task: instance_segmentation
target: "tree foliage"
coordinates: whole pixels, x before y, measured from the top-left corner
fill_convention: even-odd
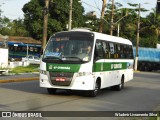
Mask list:
[[[25,26],[22,19],[19,19],[11,21],[6,17],[5,17],[1,19],[1,23],[0,34],[4,35],[13,36],[28,36],[28,32],[26,31]]]
[[[114,14],[114,28],[113,35],[116,36],[117,36],[118,29],[117,27],[119,23],[120,27],[120,30],[119,28],[120,33],[120,37],[123,37],[129,39],[133,42],[134,46],[136,44],[136,40],[138,19],[138,12],[139,8],[138,4],[128,4],[132,7],[130,8],[123,8],[123,6],[119,3],[115,3],[114,9],[115,7]],[[160,31],[160,17],[156,12],[155,10],[149,14],[147,17],[140,17],[141,20],[140,25],[140,46],[145,47],[155,47],[157,43],[160,43],[159,39]],[[107,4],[107,9],[105,13],[105,20],[108,22],[105,22],[105,27],[103,28],[103,32],[109,34],[111,17],[111,11],[112,7],[111,4]],[[144,12],[149,11],[145,9],[143,9],[145,8],[140,8],[141,13]]]
[[[31,1],[24,5],[23,9],[22,9],[24,13],[24,21],[27,27],[26,29],[27,29],[32,37],[36,39],[40,39],[42,38],[43,24],[43,19],[44,3],[45,5],[44,0],[31,0]],[[60,31],[67,30],[66,25],[67,27],[69,16],[69,0],[50,0],[48,14],[49,14],[48,23],[48,37],[52,35],[54,33]],[[73,11],[72,26],[74,27],[78,27],[83,26],[84,23],[83,18],[84,9],[80,3],[79,4],[78,0],[74,0],[73,3]]]
[[[0,34],[12,36],[29,36],[34,38],[38,40],[42,39],[43,28],[43,24],[44,0],[30,0],[29,2],[24,5],[22,9],[24,13],[24,20],[22,19],[17,19],[12,21],[10,20],[6,17],[1,17],[1,15],[2,11],[0,9]],[[125,38],[129,39],[133,42],[134,46],[136,44],[137,26],[137,16],[139,8],[138,4],[129,4],[130,8],[124,8],[122,4],[118,3],[115,3],[114,10],[114,26],[113,35],[117,37],[118,29],[118,23],[119,25],[119,36]],[[158,42],[160,45],[160,14],[156,12],[156,9],[153,9],[148,16],[140,18],[140,43],[139,45],[143,47],[155,47]],[[69,18],[69,4],[70,0],[50,0],[48,14],[49,12],[48,27],[48,37],[50,37],[53,33],[61,31],[67,30],[66,26],[67,26]],[[73,0],[73,7],[72,24],[72,28],[77,27],[86,27],[90,28],[94,31],[98,31],[100,19],[94,16],[90,16],[84,15],[84,9],[81,3],[77,2],[80,0]],[[111,9],[112,8],[111,4],[107,4],[105,14],[103,28],[103,33],[108,34],[110,33]],[[141,13],[147,11],[147,10],[141,7],[140,9]]]

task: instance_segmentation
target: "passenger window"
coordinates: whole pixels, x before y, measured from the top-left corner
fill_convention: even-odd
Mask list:
[[[127,46],[129,47],[128,52],[129,50],[129,55],[128,53],[129,56],[127,57],[132,59],[133,57],[133,51],[132,46]]]
[[[126,45],[124,45],[124,55],[125,57],[123,58],[128,58],[128,46]]]
[[[112,58],[113,60],[115,51],[114,48],[114,44],[113,43],[109,43],[110,49],[110,58]]]
[[[104,58],[104,54],[103,47],[101,46],[103,46],[101,41],[97,41],[96,44],[94,55],[94,59],[96,59],[96,60]]]
[[[108,42],[104,42],[102,43],[103,45],[104,57],[105,59],[109,59],[110,57],[109,45]]]
[[[120,57],[120,44],[115,44],[115,50],[114,57],[115,59],[119,59]]]

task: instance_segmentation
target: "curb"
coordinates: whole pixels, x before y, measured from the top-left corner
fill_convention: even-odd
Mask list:
[[[39,80],[39,77],[35,77],[31,78],[22,78],[14,79],[4,80],[0,80],[0,83],[4,83],[15,82],[19,82],[28,81]]]
[[[156,111],[160,111],[160,105],[159,105],[153,110]]]

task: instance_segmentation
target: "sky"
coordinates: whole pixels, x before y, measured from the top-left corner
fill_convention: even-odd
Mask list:
[[[5,16],[12,20],[14,19],[23,18],[23,10],[22,12],[23,5],[30,1],[31,0],[0,0],[0,9],[4,12],[1,15],[2,17]],[[151,13],[151,9],[156,7],[156,4],[157,0],[115,0],[113,1],[118,2],[124,5],[122,6],[124,7],[128,7],[127,3],[129,3],[129,2],[138,4],[140,1],[141,6],[149,10],[149,12],[145,13],[141,13],[142,16],[144,16],[148,14],[150,11]],[[86,12],[91,11],[96,11],[97,16],[99,17],[100,15],[100,10],[97,9],[101,9],[102,4],[102,0],[81,0]],[[107,4],[110,1],[112,0],[107,0]]]

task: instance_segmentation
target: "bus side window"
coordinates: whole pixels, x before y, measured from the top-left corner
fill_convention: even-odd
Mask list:
[[[120,44],[115,44],[115,49],[114,58],[119,59],[121,58],[121,52],[120,54],[121,51]]]
[[[128,58],[133,59],[133,53],[132,46],[128,46]]]
[[[114,58],[117,59],[118,57],[118,51],[117,48],[118,50],[117,45],[115,42],[114,47]]]
[[[123,59],[125,58],[124,51],[124,45],[122,43],[120,46],[120,58]]]
[[[106,59],[109,59],[110,57],[109,46],[107,42],[103,42],[102,44],[103,44],[104,58]]]
[[[102,44],[99,40],[98,42],[97,40],[94,53],[94,59],[96,60],[104,58],[104,54]]]
[[[124,51],[123,52],[125,60],[127,57],[128,52],[127,51],[127,45],[123,45]]]
[[[113,59],[114,57],[114,52],[115,54],[114,48],[114,44],[113,43],[109,43],[110,49],[110,58]]]

